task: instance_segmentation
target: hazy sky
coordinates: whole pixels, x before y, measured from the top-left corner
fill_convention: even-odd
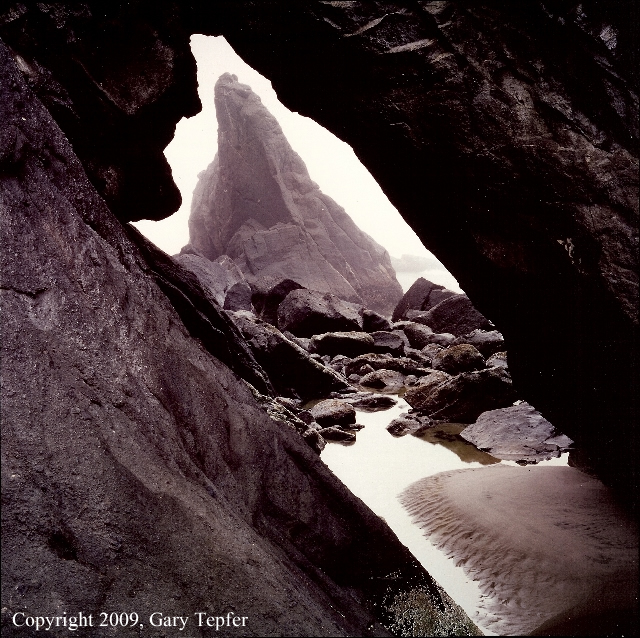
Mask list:
[[[169,218],[158,222],[144,221],[135,224],[138,229],[167,253],[176,254],[188,241],[188,221],[192,195],[199,173],[205,169],[213,159],[217,148],[217,124],[214,101],[214,84],[225,71],[238,75],[239,81],[250,86],[278,121],[292,147],[303,159],[312,179],[352,217],[358,226],[386,248],[390,254],[397,257],[408,254],[433,256],[423,246],[411,228],[404,221],[350,147],[312,120],[290,111],[279,102],[270,82],[241,60],[223,38],[194,35],[191,39],[192,51],[197,61],[199,89],[203,110],[197,116],[179,121],[174,139],[164,152],[173,170],[173,177],[181,192],[183,200],[181,208]],[[455,290],[459,290],[455,280],[443,267],[416,273],[398,273],[398,279],[405,290],[419,275]]]

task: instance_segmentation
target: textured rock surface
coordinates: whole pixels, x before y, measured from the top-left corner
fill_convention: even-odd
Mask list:
[[[244,277],[234,262],[226,255],[213,262],[197,254],[181,254],[173,257],[175,261],[195,275],[203,288],[214,298],[220,306],[224,306],[227,291],[236,284],[245,281]]]
[[[385,317],[374,311],[365,308],[363,312],[363,330],[367,332],[386,331],[391,330],[391,322]]]
[[[473,345],[481,353],[483,357],[487,358],[500,351],[504,351],[505,345],[503,335],[497,331],[475,330],[468,334],[458,338],[455,343],[467,343]]]
[[[486,330],[491,328],[491,323],[479,312],[475,308],[466,295],[453,295],[444,299],[427,311],[425,315],[421,318],[421,322],[428,326],[436,333],[449,333],[459,337],[478,329]]]
[[[369,373],[363,376],[360,381],[361,385],[378,389],[382,389],[391,391],[400,389],[404,384],[405,376],[400,372],[393,370],[380,369]]]
[[[333,441],[352,442],[356,441],[356,434],[352,432],[347,431],[336,426],[331,426],[323,428],[319,431],[320,435],[327,440]]]
[[[348,385],[345,380],[332,370],[311,359],[307,351],[288,339],[275,327],[259,320],[253,320],[239,313],[234,320],[250,347],[256,359],[267,373],[272,384],[278,393],[287,396],[308,400],[327,396],[330,392],[345,389]]]
[[[332,332],[362,331],[362,307],[345,301],[331,294],[303,289],[291,291],[278,307],[277,319],[278,327],[283,331],[290,331],[296,336],[309,338],[314,335]]]
[[[227,253],[236,261],[249,281],[261,275],[292,278],[308,289],[332,293],[346,300],[364,303],[368,307],[390,315],[402,294],[387,252],[358,228],[344,210],[322,192],[310,178],[303,161],[291,148],[277,122],[249,87],[238,82],[235,76],[226,73],[216,82],[215,97],[218,119],[218,152],[213,162],[201,175],[194,194],[189,224],[191,248],[211,259]]]
[[[509,406],[516,398],[509,375],[503,368],[498,367],[484,370],[462,373],[452,377],[440,371],[434,372],[421,384],[408,390],[403,397],[413,407],[435,419],[464,423],[473,423],[482,412]]]
[[[115,214],[122,220],[161,219],[178,210],[182,197],[174,183],[163,150],[173,137],[176,123],[183,117],[193,116],[202,108],[197,92],[196,65],[190,50],[189,38],[179,7],[169,2],[157,2],[152,11],[146,11],[137,3],[114,2],[108,3],[77,2],[72,5],[61,3],[46,4],[18,3],[6,10],[12,3],[5,3],[1,11],[2,38],[19,53],[18,67],[70,141],[90,180]]]
[[[430,418],[425,416],[412,415],[407,413],[403,413],[389,423],[386,427],[387,431],[394,436],[399,437],[404,436],[407,434],[414,434],[418,436],[427,429],[432,426],[432,422]]]
[[[463,372],[469,372],[485,368],[485,360],[478,350],[473,346],[469,344],[458,344],[446,348],[438,352],[433,356],[431,364],[434,369],[443,371],[453,375]]]
[[[485,412],[479,416],[477,420],[462,431],[460,436],[482,450],[497,458],[515,461],[534,462],[560,456],[560,452],[570,448],[572,441],[557,431],[540,413],[526,402],[515,406]]]
[[[290,279],[281,279],[263,276],[258,278],[252,282],[251,286],[252,290],[252,302],[260,318],[265,321],[273,325],[277,325],[277,311],[279,305],[289,293],[295,290],[303,288],[300,284]]]
[[[497,352],[486,360],[487,367],[494,367],[499,366],[504,368],[508,368],[507,352]]]
[[[349,403],[360,410],[368,411],[370,412],[382,410],[386,410],[396,404],[398,400],[387,394],[373,394],[369,392],[364,392],[359,394],[350,396],[345,400]]]
[[[431,282],[421,277],[420,276],[411,286],[404,295],[394,310],[392,317],[392,321],[396,322],[408,318],[407,311],[426,311],[447,297],[455,294],[442,286]]]
[[[412,322],[405,322],[402,329],[412,347],[416,349],[421,349],[432,342],[431,338],[434,333],[430,327]]]
[[[98,617],[98,611],[135,609],[143,618],[160,609],[178,615],[232,609],[251,618],[245,635],[282,635],[284,628],[297,635],[384,635],[396,619],[384,599],[417,590],[429,592],[434,609],[449,609],[434,584],[383,522],[342,486],[296,432],[271,420],[257,402],[255,391],[212,353],[226,344],[233,364],[241,349],[239,341],[188,271],[124,230],[92,186],[64,135],[24,82],[6,49],[0,46],[0,106],[2,110],[2,314],[3,372],[2,397],[2,569],[3,634],[14,635],[9,619],[15,611],[80,610]],[[388,575],[396,576],[390,592]]]
[[[335,425],[346,426],[356,422],[356,413],[354,407],[343,401],[336,399],[327,399],[319,402],[309,410],[319,425],[326,427]]]
[[[226,38],[247,62],[270,78],[281,100],[292,109],[315,119],[349,143],[420,238],[454,276],[479,310],[505,335],[513,377],[523,395],[563,431],[595,452],[594,462],[611,481],[623,474],[626,486],[638,484],[634,474],[639,451],[634,402],[640,394],[637,384],[638,230],[637,94],[638,82],[637,33],[640,29],[635,2],[565,2],[553,0],[544,3],[472,2],[403,3],[381,2],[320,3],[292,9],[288,3],[253,8],[250,15],[239,8],[224,29]],[[617,430],[617,437],[603,437],[603,428]]]
[[[405,345],[407,342],[406,337],[403,339],[404,334],[400,334],[393,332],[379,331],[370,333],[374,341],[373,351],[382,354],[387,353],[396,356],[403,356],[404,354]]]

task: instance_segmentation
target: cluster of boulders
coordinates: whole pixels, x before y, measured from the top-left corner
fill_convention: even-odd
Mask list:
[[[256,391],[256,396],[273,419],[296,430],[315,451],[322,451],[326,440],[352,442],[362,425],[356,424],[356,410],[384,410],[397,403],[392,394],[402,393],[411,410],[392,421],[387,428],[392,435],[419,434],[437,422],[475,423],[485,413],[512,407],[517,398],[508,369],[504,339],[491,323],[475,308],[466,295],[452,292],[423,279],[418,279],[399,303],[391,320],[376,312],[328,293],[305,289],[292,279],[264,280],[247,287],[238,305],[228,302],[228,293],[238,284],[229,265],[221,261],[214,277],[210,268],[203,277],[197,258],[181,256],[180,263],[190,268],[213,297],[220,300],[274,389],[275,396],[266,396]],[[487,444],[485,427],[478,446],[509,458],[519,455],[528,460],[535,457],[531,445],[518,451],[512,442],[505,446]],[[527,440],[539,440],[538,452],[547,453],[555,444],[542,445],[547,438],[553,438],[557,434],[543,425],[533,434],[530,426]]]

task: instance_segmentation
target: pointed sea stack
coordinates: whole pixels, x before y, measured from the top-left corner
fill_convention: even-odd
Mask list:
[[[236,262],[250,283],[261,277],[294,279],[304,287],[322,292],[330,292],[348,301],[357,302],[389,316],[403,294],[386,250],[358,228],[342,207],[325,195],[311,179],[304,163],[287,141],[278,123],[248,86],[238,82],[236,76],[225,73],[215,85],[215,99],[218,121],[218,152],[212,163],[200,176],[194,195],[189,223],[190,243],[182,252],[196,252],[212,260],[226,253]]]

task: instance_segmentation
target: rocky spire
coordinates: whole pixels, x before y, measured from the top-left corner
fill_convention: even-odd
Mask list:
[[[217,154],[210,166],[202,173],[194,193],[190,221],[190,244],[182,252],[196,252],[212,260],[226,253],[239,265],[249,283],[261,277],[290,278],[311,289],[332,293],[346,300],[360,302],[371,308],[389,314],[403,294],[386,250],[356,226],[344,209],[323,193],[311,179],[303,161],[291,147],[277,122],[249,86],[239,83],[236,76],[225,73],[215,85],[215,100],[219,125]]]

